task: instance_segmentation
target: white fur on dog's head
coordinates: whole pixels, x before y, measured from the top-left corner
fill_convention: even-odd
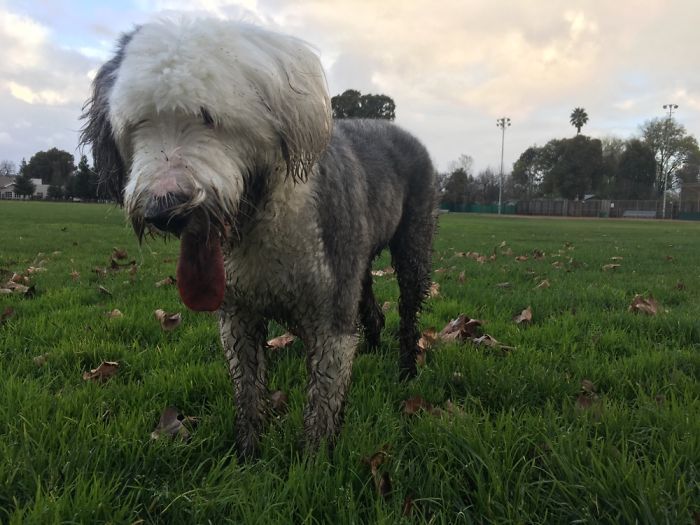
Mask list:
[[[118,178],[126,183],[123,195],[125,207],[133,219],[142,213],[145,201],[175,191],[185,192],[191,198],[183,205],[188,208],[200,206],[217,215],[236,215],[248,175],[265,171],[284,170],[296,180],[304,178],[329,142],[332,124],[329,98],[324,74],[318,57],[300,40],[245,24],[219,20],[165,20],[142,26],[123,39],[116,58],[104,65],[93,83],[93,96],[86,106],[83,142],[92,144],[98,170],[105,179]]]

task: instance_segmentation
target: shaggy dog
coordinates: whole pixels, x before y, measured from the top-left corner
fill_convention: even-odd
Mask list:
[[[268,406],[265,345],[268,319],[284,324],[302,340],[307,354],[308,382],[304,422],[307,443],[314,448],[324,439],[332,442],[340,428],[358,337],[358,317],[370,347],[378,345],[385,318],[372,293],[371,262],[386,247],[390,248],[400,290],[400,373],[405,379],[416,374],[417,316],[429,285],[436,202],[435,173],[426,149],[411,135],[384,121],[353,120],[333,122],[324,74],[318,56],[300,40],[247,25],[215,19],[148,23],[121,37],[115,56],[101,67],[94,80],[92,95],[85,108],[82,142],[92,146],[95,165],[104,183],[122,203],[139,237],[147,230],[181,237],[177,279],[181,300],[192,310],[219,311],[221,339],[234,389],[237,412],[237,444],[242,455],[256,453]]]

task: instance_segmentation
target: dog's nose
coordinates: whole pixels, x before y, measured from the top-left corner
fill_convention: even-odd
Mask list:
[[[169,193],[161,197],[155,197],[150,200],[146,206],[144,212],[144,221],[162,231],[171,233],[178,235],[182,232],[189,220],[189,214],[180,212],[177,208],[187,202],[188,198],[184,194],[178,193]]]

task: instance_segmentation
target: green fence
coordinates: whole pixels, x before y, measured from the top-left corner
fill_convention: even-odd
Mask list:
[[[492,204],[488,205],[480,204],[465,204],[447,205],[443,204],[440,208],[446,209],[452,212],[479,213],[487,213],[498,214],[498,204]],[[502,204],[501,214],[516,214],[516,208],[515,204]]]

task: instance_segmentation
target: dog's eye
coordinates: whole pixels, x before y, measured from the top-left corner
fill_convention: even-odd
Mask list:
[[[201,115],[204,125],[208,128],[213,129],[215,124],[213,118],[207,109],[202,107],[200,110]]]

